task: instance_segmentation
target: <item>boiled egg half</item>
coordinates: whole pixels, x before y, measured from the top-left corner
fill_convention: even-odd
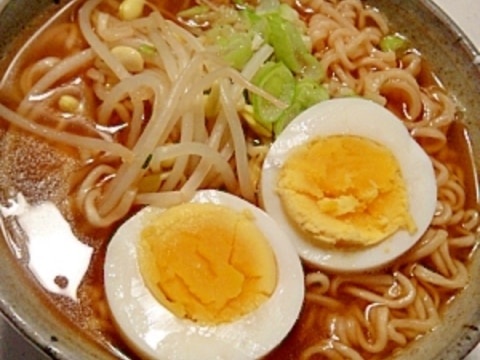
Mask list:
[[[435,212],[437,192],[435,173],[430,158],[411,136],[401,120],[385,108],[369,100],[358,98],[343,98],[325,101],[310,108],[294,119],[274,142],[263,164],[261,184],[261,195],[264,208],[280,224],[284,231],[294,243],[300,256],[306,261],[328,270],[339,271],[357,271],[374,269],[386,265],[411,248],[427,229]]]
[[[259,208],[235,196],[216,190],[198,191],[190,202],[165,209],[147,206],[124,223],[113,236],[106,253],[104,277],[107,300],[117,326],[130,347],[143,358],[158,359],[256,359],[268,353],[287,335],[298,317],[304,299],[304,278],[300,260],[291,242],[273,219]]]

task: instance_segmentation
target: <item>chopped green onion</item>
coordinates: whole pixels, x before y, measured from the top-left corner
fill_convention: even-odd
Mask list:
[[[139,52],[145,55],[154,55],[156,52],[156,48],[152,45],[147,44],[143,44],[139,46],[138,49]]]
[[[289,123],[299,114],[306,109],[316,104],[329,98],[329,92],[319,83],[307,78],[296,81],[296,85],[295,96],[291,105],[287,109],[283,111],[281,115],[273,125],[273,132],[277,137]]]
[[[260,0],[258,4],[256,9],[257,13],[262,14],[273,12],[277,11],[280,5],[279,1],[277,0]]]
[[[251,31],[256,34],[259,35],[265,39],[268,39],[269,27],[267,19],[263,16],[259,15],[255,10],[249,8],[245,8],[241,13],[241,17]]]
[[[408,42],[406,38],[400,34],[396,33],[396,34],[387,35],[381,40],[380,45],[381,50],[386,52],[390,51],[395,52],[401,52],[406,50],[408,46]]]
[[[274,48],[277,60],[284,62],[287,67],[296,74],[304,76],[319,81],[324,77],[324,73],[319,62],[308,50],[303,40],[302,35],[294,24],[284,19],[278,14],[268,14],[267,17],[270,30],[268,36],[268,41]]]
[[[177,16],[181,18],[192,18],[196,16],[201,15],[209,11],[209,7],[206,5],[197,5],[182,11],[178,12]]]
[[[286,4],[281,4],[279,0],[259,0],[257,7],[247,5],[235,8],[238,10],[235,25],[220,21],[213,21],[210,28],[204,32],[204,40],[207,45],[214,45],[219,51],[219,55],[237,70],[242,71],[258,49],[265,45],[274,50],[265,64],[260,65],[266,58],[255,64],[255,68],[260,67],[251,81],[257,86],[277,99],[286,106],[281,106],[252,91],[247,91],[247,103],[241,111],[242,118],[254,132],[263,137],[278,135],[292,119],[302,111],[319,102],[328,99],[329,93],[321,84],[321,80],[325,77],[325,73],[318,59],[311,53],[312,45],[306,31],[307,27],[295,9]],[[218,114],[218,90],[213,87],[210,92],[204,94],[205,112],[208,117]],[[180,13],[181,16],[195,16],[200,9],[196,9],[193,13]],[[241,0],[233,0],[238,4],[247,4],[248,2]]]
[[[142,169],[147,169],[153,157],[153,154],[149,154],[145,160],[142,166]]]
[[[221,48],[221,54],[224,60],[230,65],[236,69],[241,70],[251,57],[253,55],[252,44],[252,36],[247,33],[237,33],[233,34],[227,38],[223,38],[218,41]]]
[[[285,110],[283,111],[281,115],[273,125],[273,132],[275,136],[278,136],[284,129],[302,110],[301,104],[297,102],[295,103],[294,103]]]
[[[253,83],[290,106],[295,94],[295,80],[289,69],[281,62],[276,63],[270,62],[264,65],[257,73],[252,80]],[[254,110],[255,117],[264,127],[268,127],[268,123],[273,123],[282,115],[283,109],[276,106],[257,94],[252,94],[251,98]]]
[[[292,23],[300,23],[299,20],[299,15],[297,11],[287,4],[280,4],[278,8],[278,12],[282,18]]]
[[[313,105],[325,100],[329,99],[329,94],[327,90],[319,83],[310,79],[306,78],[305,79],[301,79],[297,82],[295,99],[294,101],[299,103],[303,109],[307,109]]]

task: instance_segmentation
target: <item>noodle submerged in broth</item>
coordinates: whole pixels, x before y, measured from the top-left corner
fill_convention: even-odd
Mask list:
[[[260,2],[259,7],[218,1],[183,2],[174,5],[166,1],[139,2],[141,11],[133,15],[119,8],[129,0],[90,0],[77,2],[35,35],[35,40],[15,58],[2,81],[0,115],[7,125],[2,127],[0,168],[3,196],[7,198],[21,192],[32,202],[52,200],[69,221],[76,236],[95,249],[92,261],[80,289],[78,303],[51,294],[52,303],[64,310],[80,326],[105,344],[135,357],[120,340],[112,324],[103,288],[103,261],[107,242],[117,226],[143,205],[166,207],[187,201],[201,188],[222,189],[256,204],[261,165],[272,141],[293,116],[309,106],[330,97],[360,96],[379,103],[397,115],[433,162],[438,190],[436,212],[431,225],[413,249],[385,269],[374,273],[336,274],[304,264],[306,294],[302,313],[291,333],[267,358],[298,359],[334,358],[384,359],[433,329],[442,321],[442,311],[452,297],[469,283],[468,261],[477,241],[478,213],[467,205],[465,170],[458,165],[460,156],[449,142],[449,130],[458,120],[459,107],[440,85],[428,80],[426,62],[404,37],[394,33],[382,13],[358,0],[325,1],[315,0],[279,5],[274,2]],[[266,41],[269,28],[290,30],[292,49],[279,46],[274,37]],[[275,74],[283,74],[280,86],[271,80]]]

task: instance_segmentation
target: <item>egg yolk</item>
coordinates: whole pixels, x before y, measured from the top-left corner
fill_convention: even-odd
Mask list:
[[[398,163],[389,149],[369,139],[350,135],[337,135],[317,138],[293,150],[280,170],[277,185],[277,190],[286,213],[291,220],[315,242],[325,245],[333,245],[339,247],[353,247],[373,245],[385,239],[400,229],[405,229],[412,233],[416,230],[416,226],[409,212],[406,186]]]
[[[277,268],[273,251],[263,233],[257,228],[250,213],[235,211],[226,206],[208,203],[187,203],[169,209],[152,219],[142,231],[138,247],[138,256],[140,271],[147,287],[157,300],[178,317],[191,319],[200,323],[215,324],[232,321],[254,310],[270,297],[276,287],[277,279]]]

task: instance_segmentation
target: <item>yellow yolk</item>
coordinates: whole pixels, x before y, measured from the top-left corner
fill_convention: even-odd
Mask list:
[[[417,228],[408,210],[407,190],[397,161],[389,149],[369,139],[348,135],[336,135],[338,136],[320,137],[295,149],[285,162],[279,173],[277,188],[283,206],[290,219],[312,239],[327,245],[333,245],[341,247],[373,245],[385,239],[399,229],[406,229],[412,234]]]
[[[254,310],[274,293],[277,280],[277,269],[273,251],[263,233],[259,230],[248,212],[237,212],[225,206],[208,203],[187,203],[169,209],[152,220],[142,231],[138,249],[140,271],[147,286],[156,299],[177,316],[208,324],[216,324],[231,321]]]

